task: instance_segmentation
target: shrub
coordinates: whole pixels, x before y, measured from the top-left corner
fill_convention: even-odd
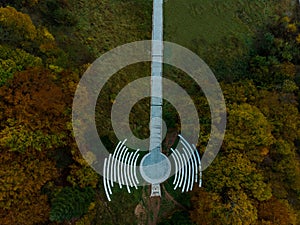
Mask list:
[[[93,199],[94,195],[94,190],[90,187],[82,189],[69,187],[64,187],[51,202],[50,220],[52,221],[56,221],[61,222],[65,220],[69,220],[83,216],[84,214],[88,212],[88,210],[89,206]]]

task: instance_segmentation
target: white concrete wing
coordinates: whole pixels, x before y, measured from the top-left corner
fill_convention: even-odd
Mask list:
[[[173,183],[174,185],[174,190],[178,188],[181,188],[182,192],[184,192],[191,191],[195,182],[198,182],[200,188],[202,185],[202,177],[201,164],[200,155],[198,151],[194,145],[190,145],[181,135],[179,135],[180,139],[180,143],[181,143],[183,147],[181,152],[176,149],[171,149],[172,153],[171,155],[173,159],[175,167],[175,175]]]
[[[121,189],[124,184],[126,187],[128,192],[131,194],[130,187],[134,187],[137,189],[139,182],[137,178],[136,167],[137,161],[139,156],[138,151],[132,152],[128,151],[128,149],[125,144],[126,140],[122,141],[124,142],[119,142],[113,154],[109,154],[108,158],[105,158],[104,162],[103,173],[103,182],[106,196],[110,202],[111,200],[110,195],[112,195],[112,188],[114,185],[114,183],[118,183]]]

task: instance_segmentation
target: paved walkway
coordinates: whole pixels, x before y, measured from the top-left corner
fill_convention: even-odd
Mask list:
[[[149,179],[147,180],[152,184],[151,189],[151,196],[161,196],[160,184],[163,180],[167,178],[170,168],[169,162],[167,158],[163,156],[161,152],[162,134],[162,72],[163,50],[163,0],[153,0],[153,6],[152,41],[153,39],[152,45],[151,86],[151,93],[152,95],[151,100],[150,145],[150,152],[149,157],[145,157],[144,163],[152,167],[144,171]]]
[[[152,44],[152,49],[151,82],[151,95],[152,93],[151,102],[151,113],[150,136],[150,151],[160,151],[162,139],[162,120],[161,122],[162,116],[162,71],[163,49],[163,43],[162,45],[163,37],[163,0],[153,0],[153,21],[152,40],[154,40]]]

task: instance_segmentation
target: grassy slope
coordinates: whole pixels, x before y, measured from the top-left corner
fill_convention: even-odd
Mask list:
[[[241,59],[247,62],[247,56],[249,52],[250,48],[251,39],[255,30],[261,26],[266,22],[278,7],[278,1],[272,0],[228,0],[224,1],[218,0],[191,0],[187,1],[177,0],[168,0],[165,4],[165,40],[174,42],[184,46],[190,49],[196,53],[208,63],[212,68],[217,76],[223,78],[227,76],[241,76],[245,71],[245,63],[241,66]],[[288,0],[280,1],[281,4]]]
[[[75,29],[74,34],[79,41],[89,47],[89,48],[97,57],[109,50],[119,45],[138,40],[149,39],[151,36],[151,4],[144,4],[132,1],[120,1],[98,0],[91,1],[87,0],[81,0],[79,1],[72,1],[71,5],[78,18],[79,22]]]
[[[188,1],[174,0],[168,0],[165,5],[165,11],[166,39],[179,43],[187,47],[191,47],[191,41],[196,38],[200,38],[206,40],[208,44],[214,44],[231,35],[243,36],[252,34],[251,28],[255,27],[263,21],[272,11],[273,7],[271,1],[255,0],[229,0],[225,1],[215,0],[192,0]]]

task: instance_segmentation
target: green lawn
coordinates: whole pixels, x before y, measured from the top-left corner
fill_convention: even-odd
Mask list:
[[[96,0],[92,1],[86,0],[81,0],[70,2],[72,10],[78,19],[78,23],[75,28],[75,34],[77,39],[83,44],[89,47],[90,51],[94,53],[94,55],[99,56],[117,46],[131,42],[151,38],[151,22],[152,6],[149,2],[135,1],[111,0]]]
[[[244,73],[248,55],[251,48],[251,39],[255,30],[263,26],[270,18],[276,9],[278,4],[273,0],[228,0],[224,1],[218,0],[191,0],[187,1],[179,0],[166,0],[164,7],[165,40],[177,43],[186,47],[193,51],[206,61],[209,66],[211,66],[217,77],[231,76],[234,77],[240,76]]]
[[[270,16],[274,8],[274,4],[273,1],[259,0],[228,0],[224,1],[218,0],[191,0],[187,1],[177,0],[168,0],[165,4],[165,39],[178,43],[187,47],[192,47],[194,39],[202,39],[209,44],[215,44],[221,41],[226,37],[233,35],[240,37],[251,35],[253,28],[258,26]]]

